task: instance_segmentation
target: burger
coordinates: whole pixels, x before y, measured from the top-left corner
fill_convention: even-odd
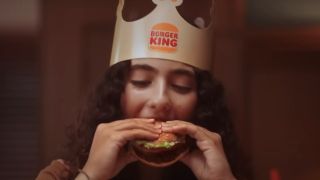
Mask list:
[[[187,153],[189,149],[188,140],[185,136],[180,136],[175,134],[169,133],[161,133],[158,139],[151,141],[140,140],[132,141],[130,145],[134,155],[143,163],[155,167],[165,167],[171,165],[177,161],[181,158]]]

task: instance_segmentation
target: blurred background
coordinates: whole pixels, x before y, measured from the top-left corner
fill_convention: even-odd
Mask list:
[[[219,0],[216,2],[214,48],[214,75],[224,83],[228,101],[241,147],[250,165],[251,179],[260,180],[320,180],[320,110],[320,0],[231,0],[227,1]],[[49,164],[51,160],[58,158],[61,146],[65,140],[65,126],[74,120],[89,91],[93,89],[107,67],[111,49],[115,19],[116,0],[0,0],[0,136],[1,140],[0,153],[0,179],[17,180],[34,179],[39,170]],[[140,7],[144,5],[144,1],[137,1]]]

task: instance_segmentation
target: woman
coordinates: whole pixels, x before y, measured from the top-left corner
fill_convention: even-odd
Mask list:
[[[90,179],[108,179],[123,176],[134,169],[133,165],[123,172],[118,174],[126,165],[137,160],[126,149],[127,141],[144,138],[151,140],[157,138],[160,131],[185,134],[195,139],[197,147],[184,157],[181,161],[189,168],[197,179],[234,179],[228,160],[234,168],[233,150],[235,151],[231,128],[223,98],[221,85],[216,82],[207,71],[202,71],[182,63],[157,59],[143,59],[122,62],[111,67],[105,76],[104,80],[97,90],[87,110],[82,116],[77,124],[76,130],[71,137],[69,147],[70,154],[65,158],[72,164],[66,166],[82,168],[89,175]],[[155,119],[162,122],[160,126],[155,123]],[[190,173],[179,173],[190,177]],[[173,171],[169,167],[165,171]],[[225,149],[227,157],[223,154]],[[78,180],[84,175],[80,174]],[[73,169],[73,173],[78,174]]]
[[[222,86],[216,81],[206,69],[210,68],[209,43],[210,28],[196,29],[181,18],[176,8],[182,4],[183,0],[152,0],[158,6],[144,18],[130,23],[122,19],[121,13],[125,0],[120,0],[117,13],[118,17],[116,26],[111,65],[105,76],[104,80],[97,89],[86,109],[75,124],[74,131],[70,135],[67,149],[69,153],[63,160],[54,161],[52,165],[43,170],[39,175],[38,179],[96,179],[137,179],[141,178],[150,179],[213,179],[234,180],[237,173],[234,153],[235,149],[234,140],[226,106],[224,102]],[[172,166],[161,169],[152,169],[138,164],[137,159],[128,148],[128,143],[133,140],[145,139],[150,140],[156,140],[161,132],[166,132],[188,136],[194,140],[194,146],[179,162]],[[204,24],[200,23],[199,28]]]

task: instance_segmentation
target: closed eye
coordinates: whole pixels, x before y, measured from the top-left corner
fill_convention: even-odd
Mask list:
[[[173,84],[171,85],[173,89],[179,93],[184,94],[186,94],[192,91],[192,87],[179,85]]]
[[[151,81],[141,80],[130,80],[130,83],[134,86],[139,88],[143,88],[149,86],[151,83]]]

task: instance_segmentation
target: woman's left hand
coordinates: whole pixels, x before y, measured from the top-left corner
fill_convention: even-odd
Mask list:
[[[180,160],[190,168],[198,179],[205,180],[213,179],[218,180],[236,180],[232,173],[229,164],[225,155],[223,147],[221,138],[219,134],[212,132],[202,127],[198,126],[186,121],[175,120],[173,121],[169,121],[162,123],[162,131],[167,132],[185,135],[188,135],[196,140],[196,143],[198,148],[190,152]]]

